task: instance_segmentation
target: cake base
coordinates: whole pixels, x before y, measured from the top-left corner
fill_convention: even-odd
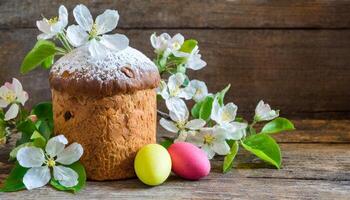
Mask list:
[[[95,180],[112,180],[130,178],[135,176],[134,171],[133,162],[137,152],[140,148],[147,144],[156,143],[156,93],[154,89],[141,90],[128,94],[120,94],[109,97],[100,98],[83,96],[79,97],[72,95],[52,89],[52,98],[54,118],[54,130],[55,134],[64,134],[70,142],[76,142],[81,144],[84,149],[84,153],[81,159],[82,163],[85,167],[88,179]]]

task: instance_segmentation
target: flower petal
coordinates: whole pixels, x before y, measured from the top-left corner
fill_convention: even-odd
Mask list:
[[[65,165],[69,165],[79,160],[80,158],[83,154],[83,149],[81,145],[77,143],[73,143],[70,145],[58,154],[57,153],[57,157],[56,161],[60,163]]]
[[[8,102],[2,99],[0,99],[0,108],[5,108],[10,104]]]
[[[44,163],[45,159],[44,153],[42,149],[35,147],[23,147],[18,150],[16,157],[18,161],[21,166],[29,168],[32,167],[40,167]]]
[[[20,83],[18,79],[14,78],[13,77],[12,83],[13,89],[14,87],[14,91],[16,95],[17,96],[18,96],[22,94],[23,90],[22,84]]]
[[[30,190],[36,188],[38,188],[44,186],[50,181],[51,177],[49,168],[47,166],[43,166],[41,167],[36,167],[29,169],[26,173],[23,178],[23,182],[27,189]]]
[[[178,95],[177,96],[181,98],[185,98],[183,99],[188,100],[192,99],[192,98],[194,95],[196,91],[196,89],[192,87],[188,86],[186,88],[180,89],[180,91]]]
[[[48,19],[44,19],[42,20],[36,21],[36,24],[39,30],[44,33],[48,34],[51,33],[51,27],[47,20]]]
[[[182,122],[187,121],[187,120],[189,116],[189,112],[185,103],[183,100],[175,97],[173,97],[166,100],[166,105],[169,111],[170,118],[174,121],[177,122]]]
[[[157,89],[157,94],[161,95],[163,99],[167,99],[169,98],[169,94],[167,85],[165,81],[163,80],[161,80],[158,88]]]
[[[189,84],[189,86],[195,89],[195,92],[193,96],[193,100],[197,102],[198,102],[204,99],[208,94],[208,90],[206,85],[205,82],[197,80],[191,80]]]
[[[226,123],[228,123],[234,120],[235,119],[238,107],[234,104],[233,103],[229,103],[225,105],[222,109],[221,118],[222,116],[222,121]]]
[[[52,157],[54,157],[63,151],[65,146],[68,142],[64,135],[60,135],[53,137],[50,139],[48,141],[45,149],[46,153]]]
[[[165,129],[170,132],[177,133],[179,130],[174,122],[169,121],[163,118],[161,118],[159,122],[161,126]]]
[[[37,40],[46,40],[51,38],[55,36],[55,34],[53,33],[48,33],[50,34],[45,33],[41,33],[43,34],[39,34],[37,37]]]
[[[190,57],[189,61],[188,59],[187,68],[189,68],[193,70],[199,70],[206,66],[207,64],[206,62],[201,59],[201,55],[199,54],[197,55]]]
[[[3,119],[6,121],[13,119],[17,117],[19,111],[19,107],[17,103],[13,103],[10,107],[5,114],[5,118]]]
[[[24,91],[23,90],[21,94],[17,96],[17,100],[24,106],[25,103],[28,99],[28,93]]]
[[[119,34],[115,34],[111,35],[103,35],[101,38],[100,43],[107,47],[108,48],[115,51],[119,51],[124,49],[128,47],[129,45],[129,40],[125,35]]]
[[[186,140],[188,136],[189,135],[187,131],[181,131],[178,136],[174,141],[174,143],[178,142],[182,142],[186,141]]]
[[[67,167],[61,166],[54,166],[53,169],[53,174],[55,179],[63,186],[68,187],[72,187],[78,184],[78,174],[72,169]]]
[[[177,73],[172,75],[171,75],[168,80],[168,87],[170,92],[172,93],[176,93],[176,90],[180,89],[179,88],[184,82],[186,78],[187,77],[183,74],[181,73]]]
[[[216,152],[217,154],[222,155],[226,155],[230,152],[230,148],[228,144],[227,144],[225,140],[218,140],[220,141],[215,141],[212,147],[212,150]]]
[[[256,121],[268,121],[273,119],[279,116],[279,111],[273,110],[271,108],[269,104],[265,104],[263,100],[260,100],[255,110],[255,117],[254,117]]]
[[[91,39],[93,40],[90,40],[88,49],[92,57],[97,60],[101,60],[106,57],[107,53],[108,53],[108,49],[98,41],[95,39]]]
[[[208,159],[212,159],[215,155],[214,149],[213,151],[208,145],[203,145],[201,149],[207,154],[208,158]]]
[[[71,44],[75,47],[78,47],[88,42],[89,35],[88,34],[83,28],[77,25],[72,25],[67,28],[67,38],[70,44]]]
[[[74,8],[73,13],[74,17],[76,21],[84,30],[89,32],[92,28],[93,24],[93,19],[91,14],[89,10],[85,5],[81,4],[79,5],[78,5]]]
[[[194,119],[190,121],[186,124],[186,126],[185,127],[192,130],[197,130],[203,128],[206,123],[207,122],[202,119]]]
[[[99,35],[109,32],[115,29],[116,28],[118,23],[119,17],[118,11],[114,10],[106,9],[103,14],[99,15],[96,19],[97,33]]]
[[[219,98],[215,97],[212,105],[211,118],[211,119],[220,124],[221,122],[221,107],[218,101],[218,99]]]
[[[63,5],[62,4],[59,8],[59,20],[62,24],[63,27],[66,27],[68,23],[68,12],[65,6]]]

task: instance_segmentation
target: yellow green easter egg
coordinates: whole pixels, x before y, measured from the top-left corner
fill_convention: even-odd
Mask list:
[[[140,149],[135,157],[134,166],[135,171],[138,178],[144,183],[151,186],[161,185],[168,177],[171,171],[171,158],[167,150],[163,146],[156,144],[148,144]]]

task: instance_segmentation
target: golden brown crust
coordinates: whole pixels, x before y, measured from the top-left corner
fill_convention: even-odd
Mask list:
[[[155,88],[159,85],[160,77],[157,68],[152,61],[140,52],[135,49],[128,47],[127,49],[110,55],[104,60],[100,62],[92,62],[85,48],[79,48],[66,55],[57,61],[51,70],[49,79],[51,88],[61,92],[65,92],[71,95],[79,95],[97,97],[114,96],[112,95],[134,92],[140,90]]]
[[[96,180],[111,180],[135,177],[133,163],[136,152],[144,145],[156,142],[156,93],[154,89],[148,89],[139,91],[132,93],[115,95],[110,97],[98,98],[83,96],[73,96],[52,89],[52,97],[53,105],[55,134],[64,134],[70,142],[78,142],[83,146],[84,152],[81,161],[85,167],[89,179]]]

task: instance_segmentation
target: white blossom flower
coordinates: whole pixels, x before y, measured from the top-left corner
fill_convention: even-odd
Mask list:
[[[13,119],[18,116],[19,109],[20,109],[18,104],[20,104],[24,105],[27,100],[28,100],[28,96],[27,92],[24,91],[22,86],[20,82],[15,78],[13,78],[12,83],[10,83],[6,82],[3,86],[0,87],[0,107],[5,109],[8,105],[12,105],[10,107],[5,114],[5,121],[7,121]]]
[[[226,132],[227,134],[226,130],[219,127],[212,127],[208,128],[204,128],[200,129],[200,131],[194,135],[190,135],[187,139],[187,141],[199,147],[206,152],[207,155],[209,159],[212,159],[215,155],[216,154],[222,155],[226,155],[230,152],[230,148],[228,144],[226,142],[227,137]]]
[[[59,15],[58,17],[54,17],[50,19],[44,18],[41,20],[36,22],[36,24],[38,28],[42,33],[37,37],[38,41],[40,39],[46,40],[44,39],[49,39],[55,36],[60,33],[62,33],[65,27],[67,26],[68,22],[68,14],[67,10],[65,6],[61,5],[59,8],[58,13],[59,11]]]
[[[83,153],[83,149],[81,145],[77,143],[74,143],[65,148],[65,146],[68,142],[66,138],[62,135],[59,135],[52,138],[48,141],[44,152],[41,148],[33,147],[24,147],[19,150],[16,157],[20,165],[27,168],[30,168],[26,173],[23,178],[23,182],[28,190],[44,186],[50,181],[51,177],[50,168],[54,169],[53,170],[53,175],[54,179],[58,181],[62,186],[68,187],[72,187],[78,184],[78,174],[72,169],[62,165],[69,165],[79,160]]]
[[[188,86],[189,87],[193,88],[195,92],[192,98],[194,101],[198,102],[202,100],[207,96],[209,95],[208,92],[207,86],[206,86],[205,82],[197,80],[191,80]]]
[[[168,39],[168,47],[172,53],[175,52],[176,52],[180,49],[184,42],[184,36],[179,33],[177,33],[177,34],[173,36],[169,41]]]
[[[109,51],[119,51],[124,49],[128,47],[129,41],[126,36],[121,34],[103,35],[104,34],[111,31],[116,28],[119,18],[118,10],[111,10],[107,9],[104,13],[98,16],[95,21],[94,21],[90,12],[86,6],[81,4],[74,7],[73,14],[75,19],[78,25],[72,25],[68,27],[67,32],[67,36],[69,41],[73,46],[78,47],[83,45],[87,45],[90,53],[92,57],[99,60],[104,58]]]
[[[247,127],[247,123],[236,122],[234,121],[236,117],[237,110],[237,106],[233,103],[229,103],[223,106],[219,105],[218,98],[216,97],[213,102],[211,115],[211,119],[215,121],[218,125],[217,124],[218,129],[219,127],[227,131],[227,139],[239,140],[240,139],[245,136],[245,131]]]
[[[204,120],[200,119],[194,119],[189,121],[189,112],[186,105],[184,101],[180,99],[172,98],[170,103],[171,107],[167,109],[169,109],[169,114],[172,121],[167,120],[163,118],[160,119],[160,125],[164,128],[170,132],[179,134],[178,138],[174,141],[185,141],[186,139],[188,134],[194,134],[196,130],[200,130],[204,126],[206,122]]]
[[[178,51],[180,49],[184,42],[184,36],[179,33],[178,33],[172,37],[167,33],[162,33],[159,37],[158,35],[157,37],[155,32],[154,34],[152,34],[150,39],[152,45],[155,50],[156,53],[161,53],[165,51],[167,52],[166,55],[166,56],[170,54],[171,53]]]
[[[237,106],[233,103],[229,103],[223,106],[220,105],[218,101],[218,98],[214,98],[211,115],[211,119],[213,120],[220,125],[226,124],[234,121],[236,116],[237,110]]]
[[[255,115],[254,120],[258,122],[259,121],[266,121],[271,120],[279,116],[279,111],[277,110],[272,110],[268,103],[266,105],[262,99],[258,104],[255,110]]]
[[[191,53],[189,53],[178,51],[173,52],[174,56],[178,57],[182,57],[186,58],[186,60],[185,67],[193,70],[197,70],[201,69],[206,66],[207,63],[201,59],[201,54],[199,54],[199,47],[197,46],[195,46]]]
[[[177,73],[170,76],[167,85],[163,80],[157,90],[158,92],[162,97],[162,98],[166,100],[166,104],[168,105],[169,103],[169,99],[174,98],[182,98],[186,100],[188,100],[192,98],[195,92],[195,88],[189,87],[182,87],[186,78],[187,77],[183,74],[181,73]]]
[[[170,39],[171,41],[171,36],[167,33],[162,33],[161,35],[157,36],[156,37],[156,33],[153,33],[150,38],[151,44],[153,48],[154,48],[156,53],[160,53],[164,51],[168,48],[168,43]]]

